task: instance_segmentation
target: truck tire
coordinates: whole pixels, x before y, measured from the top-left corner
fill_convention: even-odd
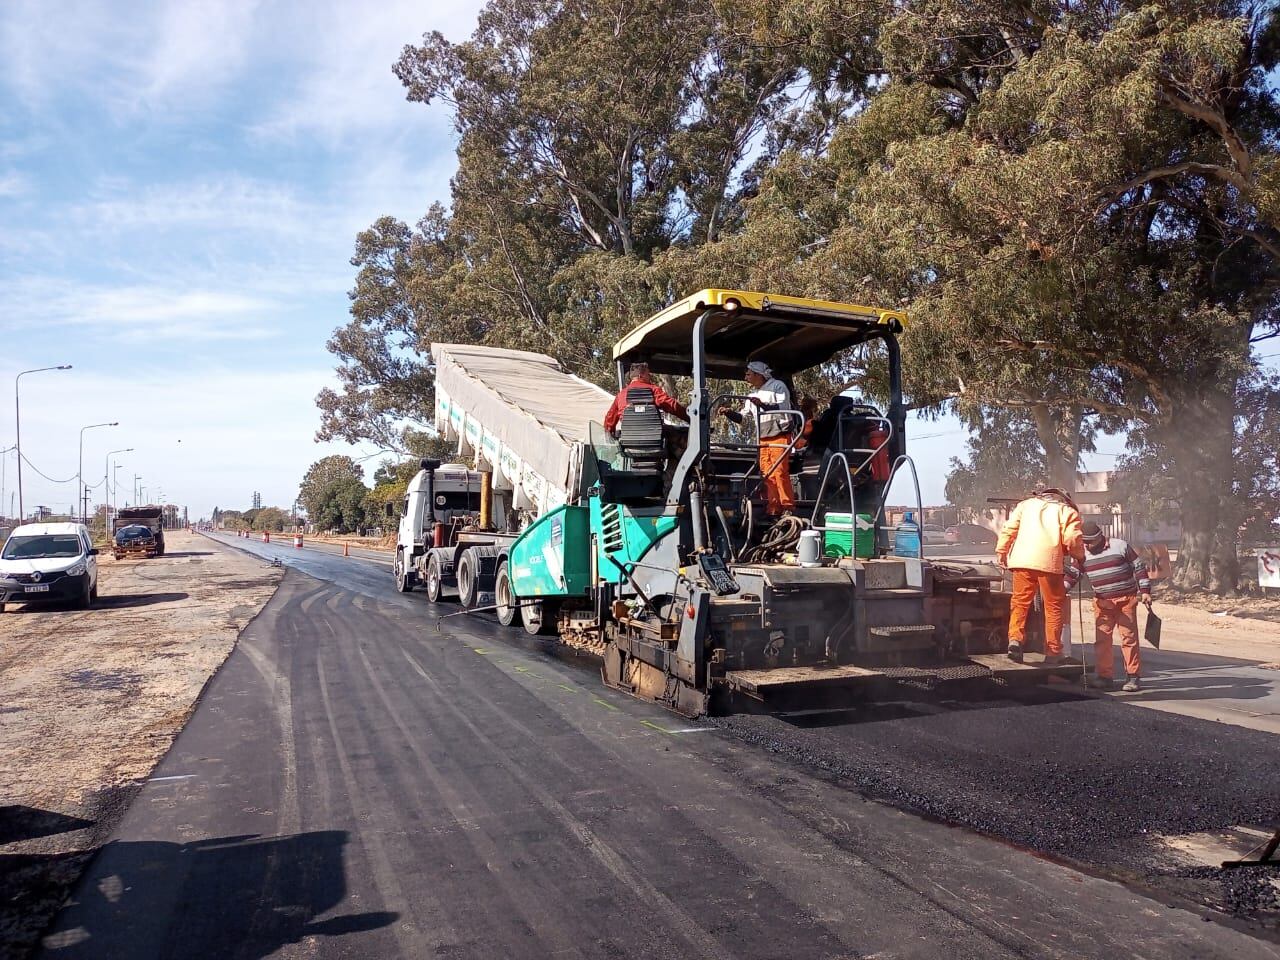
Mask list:
[[[458,589],[459,603],[465,609],[470,609],[476,606],[476,602],[479,592],[480,566],[479,557],[474,548],[469,548],[463,551],[457,563],[456,574]]]
[[[535,636],[547,636],[554,635],[557,631],[558,602],[548,599],[533,601],[527,599],[521,602],[520,610],[521,618],[526,633]]]
[[[499,566],[495,581],[495,595],[496,615],[500,624],[505,627],[512,627],[520,615],[519,601],[514,597],[511,586],[508,562],[504,559]]]
[[[397,549],[393,568],[397,591],[403,593],[410,592],[413,588],[416,578],[415,574],[408,570],[402,549]]]
[[[426,565],[425,578],[425,584],[428,600],[432,603],[438,603],[442,597],[442,577],[438,558],[434,554],[429,557]]]

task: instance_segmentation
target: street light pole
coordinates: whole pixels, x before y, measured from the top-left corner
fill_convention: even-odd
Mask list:
[[[142,479],[141,475],[134,475],[133,482],[133,498],[135,507],[141,506],[140,502],[138,481]]]
[[[7,454],[16,449],[16,446],[11,446],[0,451],[0,510],[5,510],[5,475],[7,464]]]
[[[25,512],[22,485],[22,456],[20,444],[20,422],[19,383],[22,376],[33,373],[57,370],[68,370],[73,368],[69,364],[39,368],[35,368],[19,372],[15,377],[15,447],[17,451],[17,458],[19,513],[17,520],[20,524]]]
[[[79,456],[77,477],[78,483],[78,498],[82,504],[86,501],[83,477],[83,435],[86,430],[101,427],[113,427],[119,425],[118,422],[106,422],[84,426],[80,429],[79,444]],[[81,523],[87,522],[87,505],[81,509]]]
[[[114,477],[111,473],[111,457],[120,452],[132,452],[134,448],[123,448],[108,452],[104,461],[104,531],[108,538],[111,539],[111,529],[110,524],[111,516],[114,512],[115,501],[114,492]],[[110,496],[110,508],[108,511],[108,496]]]

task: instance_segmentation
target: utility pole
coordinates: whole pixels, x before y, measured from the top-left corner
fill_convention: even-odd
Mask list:
[[[134,448],[124,448],[108,452],[104,461],[104,531],[108,538],[111,539],[111,515],[114,511],[114,476],[111,470],[111,458],[116,454],[122,452],[132,452]],[[107,510],[109,502],[111,509]]]
[[[18,462],[17,466],[18,474],[18,522],[22,521],[22,515],[25,511],[24,506],[22,484],[22,456],[20,444],[20,418],[19,385],[21,377],[28,374],[56,370],[67,370],[72,369],[72,365],[60,365],[41,368],[35,368],[19,372],[15,378],[15,447],[17,451]]]
[[[85,426],[80,429],[79,448],[79,463],[77,476],[80,486],[84,488],[83,473],[83,446],[84,432],[89,429],[104,427],[113,427],[118,425],[118,422],[104,422]],[[82,512],[81,522],[88,522]]]
[[[5,490],[5,472],[7,465],[7,454],[16,449],[16,446],[11,446],[0,451],[0,510],[4,510],[5,500],[4,494]],[[8,512],[12,512],[11,504]]]
[[[133,498],[134,506],[140,506],[139,497],[139,486],[138,481],[143,478],[139,475],[134,475],[133,482]]]

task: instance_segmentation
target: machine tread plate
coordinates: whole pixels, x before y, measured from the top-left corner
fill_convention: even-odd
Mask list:
[[[1018,663],[1011,660],[1003,652],[993,654],[974,654],[969,656],[970,660],[990,670],[994,677],[1015,677],[1020,680],[1040,676],[1046,677],[1053,676],[1078,677],[1082,670],[1081,664],[1050,666],[1045,666],[1043,653],[1024,653],[1024,663]]]
[[[961,662],[929,667],[889,666],[879,668],[886,677],[894,680],[926,682],[947,682],[990,677],[992,673],[988,667],[982,664],[969,662]]]
[[[829,686],[841,686],[885,676],[881,670],[849,665],[832,666],[811,666],[731,671],[726,673],[725,678],[730,688],[760,699],[767,694],[802,687]]]

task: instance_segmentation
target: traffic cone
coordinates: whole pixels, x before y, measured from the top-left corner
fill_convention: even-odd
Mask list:
[[[346,542],[344,542],[343,547],[343,557],[349,557],[349,544]]]
[[[270,543],[270,531],[263,531],[262,542],[264,543]]]
[[[302,534],[294,534],[294,547],[299,549],[303,547],[303,538]]]

